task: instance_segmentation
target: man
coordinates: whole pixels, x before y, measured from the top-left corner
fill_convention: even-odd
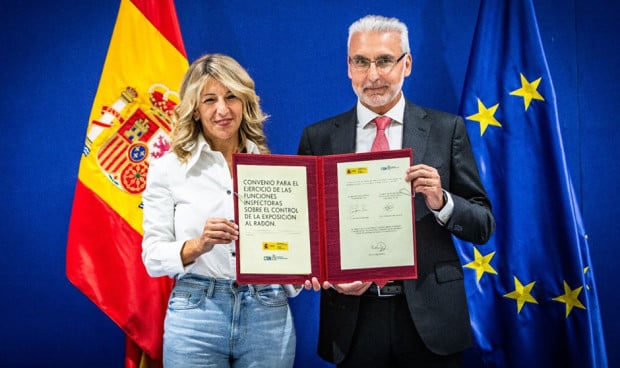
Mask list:
[[[390,282],[380,289],[375,283],[361,282],[333,285],[324,280],[321,300],[318,351],[322,358],[341,367],[460,367],[462,352],[471,345],[471,329],[463,281],[463,271],[451,235],[478,244],[486,243],[496,227],[490,203],[480,179],[462,117],[418,106],[405,99],[401,89],[405,78],[411,74],[412,66],[407,27],[397,19],[378,16],[367,16],[350,25],[348,44],[348,75],[358,99],[357,105],[349,111],[306,127],[303,131],[298,150],[300,155],[323,155],[371,151],[376,133],[376,117],[386,116],[392,119],[385,130],[388,142],[382,149],[413,148],[414,165],[405,173],[405,180],[411,182],[415,193],[416,235],[418,270],[418,279]],[[306,288],[321,289],[318,280],[306,281]]]

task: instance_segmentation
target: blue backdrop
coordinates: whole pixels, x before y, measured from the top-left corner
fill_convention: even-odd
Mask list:
[[[29,0],[2,3],[0,29],[1,126],[0,143],[2,181],[0,283],[5,299],[0,305],[0,367],[60,366],[122,367],[124,354],[124,336],[121,330],[66,280],[65,272],[65,251],[68,223],[87,122],[117,14],[119,1],[94,2],[62,0],[47,2]],[[254,77],[264,110],[272,116],[265,127],[273,153],[294,154],[302,128],[310,123],[353,107],[355,100],[346,71],[346,29],[353,20],[370,13],[399,17],[409,25],[414,68],[404,87],[407,97],[420,104],[457,113],[478,9],[479,1],[397,0],[386,2],[330,1],[324,0],[291,2],[230,0],[218,3],[195,0],[183,0],[176,3],[181,29],[190,62],[205,52],[227,53],[241,62]],[[620,197],[614,185],[620,178],[617,143],[620,137],[612,108],[620,99],[620,52],[614,41],[619,31],[620,2],[594,0],[541,0],[534,3],[555,89],[567,158],[588,233],[606,336],[610,366],[620,366],[620,352],[613,348],[620,345],[620,300],[616,291],[619,228],[613,224]],[[297,319],[305,323],[299,332],[299,366],[316,367],[315,343],[317,319],[316,297],[307,292],[293,302]],[[536,195],[535,188],[526,188],[525,195]]]

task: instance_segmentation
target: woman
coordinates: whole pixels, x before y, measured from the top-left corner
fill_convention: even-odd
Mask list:
[[[285,288],[281,285],[236,285],[235,241],[238,237],[238,226],[234,223],[232,167],[232,153],[269,153],[262,125],[267,117],[261,110],[251,77],[233,58],[219,54],[201,56],[191,65],[182,82],[172,135],[171,152],[151,163],[143,196],[144,216],[143,260],[149,274],[154,277],[166,275],[177,279],[170,297],[164,325],[164,367],[293,367],[296,337]]]

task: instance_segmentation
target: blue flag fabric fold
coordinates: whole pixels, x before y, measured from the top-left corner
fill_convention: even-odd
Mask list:
[[[555,96],[531,0],[482,0],[480,7],[459,113],[464,117],[482,179],[491,200],[497,225],[496,232],[487,244],[479,246],[456,240],[464,268],[475,345],[486,367],[607,367],[607,359],[593,271],[589,255],[587,238],[567,168],[558,120]]]

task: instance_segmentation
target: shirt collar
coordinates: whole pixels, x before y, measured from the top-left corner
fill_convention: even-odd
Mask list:
[[[190,151],[190,155],[186,163],[186,172],[190,170],[194,166],[198,160],[202,151],[210,151],[211,149],[203,135],[204,134],[199,133],[196,141],[189,144],[185,147]]]
[[[200,133],[197,138],[196,142],[193,142],[187,145],[190,152],[190,155],[187,161],[185,170],[188,171],[197,163],[200,157],[202,152],[213,152],[210,146],[204,137],[204,135]],[[256,154],[260,153],[257,145],[253,141],[247,140],[246,143],[246,152],[249,153]]]
[[[358,98],[357,107],[357,111],[358,125],[364,127],[374,120],[379,115],[369,109],[361,103]],[[405,101],[404,96],[401,92],[398,102],[386,113],[383,115],[390,117],[394,121],[398,123],[402,124],[404,119],[404,115]]]

